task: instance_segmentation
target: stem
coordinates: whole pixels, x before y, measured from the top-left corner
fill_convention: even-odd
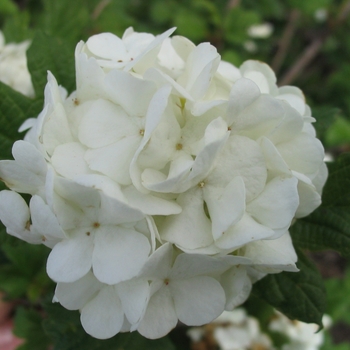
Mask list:
[[[273,60],[271,65],[276,74],[279,71],[282,65],[288,51],[294,34],[297,27],[297,23],[300,16],[300,12],[296,9],[291,11],[288,22],[286,26],[282,35],[281,39],[279,40],[277,52]]]

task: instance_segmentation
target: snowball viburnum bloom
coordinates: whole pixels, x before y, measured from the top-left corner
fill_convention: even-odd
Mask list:
[[[34,88],[32,84],[31,77],[27,67],[27,63],[26,52],[30,45],[30,41],[25,41],[21,43],[11,43],[5,44],[5,39],[3,34],[0,30],[0,81],[8,85],[15,90],[29,97],[34,97]]]
[[[108,338],[121,331],[137,331],[149,338],[161,337],[175,327],[178,320],[189,325],[200,325],[211,321],[225,310],[232,310],[248,297],[253,283],[267,274],[298,270],[295,264],[297,259],[288,230],[293,220],[311,213],[320,203],[320,195],[327,176],[322,145],[315,136],[311,112],[300,90],[293,87],[277,88],[275,75],[266,64],[249,60],[239,68],[221,60],[216,48],[206,42],[197,46],[184,37],[171,36],[173,28],[158,36],[134,32],[130,27],[121,38],[109,33],[97,34],[76,46],[76,90],[68,96],[52,74],[48,73],[44,108],[37,118],[27,120],[20,129],[27,131],[24,141],[17,141],[13,147],[14,160],[0,160],[0,177],[10,189],[0,193],[0,218],[10,234],[33,244],[45,243],[52,250],[47,261],[47,273],[58,284],[54,299],[67,308],[80,310],[82,325],[88,333],[98,338]],[[28,206],[19,193],[32,195]]]

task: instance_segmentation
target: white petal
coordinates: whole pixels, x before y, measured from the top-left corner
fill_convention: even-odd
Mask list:
[[[288,142],[281,143],[276,146],[281,155],[291,169],[304,174],[308,175],[312,177],[317,174],[320,166],[323,162],[324,154],[324,150],[321,142],[317,139],[305,133],[301,133],[292,140]]]
[[[212,223],[212,231],[214,239],[218,239],[230,226],[238,222],[242,217],[245,211],[245,186],[241,177],[236,177],[223,189],[218,189],[208,185],[203,187],[204,199],[208,207],[209,213]]]
[[[93,238],[84,232],[80,232],[67,239],[55,245],[50,254],[47,261],[47,272],[50,278],[57,282],[63,282],[67,283],[76,281],[86,275],[91,268],[93,245]]]
[[[226,297],[226,301],[225,310],[232,311],[236,307],[246,301],[250,294],[252,287],[252,283],[249,278],[246,271],[245,267],[238,267],[234,266],[229,270],[222,275],[220,281],[223,288],[225,292]]]
[[[31,230],[36,232],[46,240],[43,243],[48,246],[52,247],[61,240],[65,238],[64,232],[59,224],[57,218],[46,203],[45,203],[41,197],[36,195],[31,198],[30,205],[31,217],[32,225]]]
[[[73,179],[76,176],[83,174],[91,173],[91,172],[84,158],[85,152],[85,148],[78,142],[63,144],[57,147],[56,148],[53,155],[51,159],[52,164],[56,171],[61,175],[67,178]]]
[[[297,181],[294,177],[288,178],[276,177],[267,184],[263,192],[255,199],[247,205],[247,212],[251,214],[252,217],[262,224],[273,229],[283,228],[290,224],[294,216],[299,203],[297,188]]]
[[[251,263],[246,259],[241,257],[235,256],[213,257],[204,255],[190,254],[183,254],[178,255],[176,259],[172,269],[168,277],[173,280],[177,279],[190,278],[200,275],[205,275],[220,274],[234,265],[244,264]]]
[[[53,110],[44,123],[41,138],[42,136],[43,143],[48,154],[52,155],[56,147],[62,144],[66,143],[73,142],[73,140],[65,109],[61,103],[57,103],[53,106]]]
[[[241,112],[256,100],[261,94],[259,88],[251,79],[241,78],[234,83],[230,92],[229,102],[227,111],[228,117],[228,124],[231,125],[234,120],[235,116]]]
[[[296,212],[295,217],[298,218],[304,217],[308,215],[318,207],[321,203],[321,197],[312,183],[306,176],[299,176],[303,174],[301,174],[294,172],[293,173],[298,179],[298,189],[299,199],[300,203]]]
[[[180,321],[191,326],[196,326],[211,322],[211,321],[217,317],[224,311],[225,301],[225,294],[219,282],[213,278],[206,276],[198,276],[190,279],[178,280],[171,280],[169,284],[174,301],[176,313]]]
[[[158,248],[148,259],[139,275],[148,279],[164,279],[168,277],[170,269],[171,269],[173,253],[173,246],[169,243],[165,243]]]
[[[124,322],[124,314],[122,308],[121,302],[115,290],[112,286],[107,286],[100,291],[97,296],[84,306],[81,312],[81,322],[84,329],[87,333],[98,339],[104,339],[111,338],[119,332]]]
[[[154,294],[153,294],[149,302],[145,313],[139,325],[138,330],[139,333],[147,338],[152,339],[160,338],[164,336],[170,332],[176,325],[178,321],[174,306],[174,303],[171,296],[169,286],[165,286],[161,288]]]
[[[139,131],[137,125],[134,124],[131,119],[121,107],[112,103],[107,100],[97,99],[99,100],[94,101],[85,115],[81,119],[79,127],[79,140],[85,145],[90,148],[97,148],[106,146],[116,142],[127,136],[138,134]]]
[[[249,202],[261,193],[266,183],[267,173],[264,156],[258,144],[254,141],[246,137],[237,135],[231,135],[220,153],[216,159],[215,163],[215,167],[209,175],[207,179],[208,183],[216,187],[226,187],[234,177],[241,176],[244,182],[246,191],[246,201]]]
[[[145,116],[150,100],[155,92],[155,84],[152,82],[139,79],[125,72],[116,70],[112,70],[106,77],[105,81],[107,90],[110,96],[111,101],[119,105],[131,116]]]
[[[133,279],[129,281],[123,282],[116,285],[115,288],[120,298],[122,303],[123,309],[128,320],[132,325],[140,321],[140,319],[144,312],[148,299],[150,290],[147,280],[141,279]]]
[[[160,35],[156,36],[152,42],[132,61],[128,65],[127,64],[123,70],[128,71],[132,69],[136,72],[143,74],[146,70],[148,68],[153,65],[161,46],[162,42],[167,38],[174,32],[176,28],[171,28]]]
[[[113,284],[130,279],[138,274],[147,260],[150,249],[150,244],[145,236],[138,232],[120,227],[109,227],[105,226],[100,228],[96,234],[94,242],[95,244],[92,258],[93,264],[93,270],[95,275],[102,283]]]
[[[274,231],[270,228],[260,224],[257,222],[247,214],[245,213],[242,219],[236,224],[230,227],[227,231],[222,234],[222,236],[215,241],[215,245],[220,248],[231,251],[240,247],[247,243],[257,240],[269,238],[274,235]]]
[[[243,63],[240,67],[241,74],[245,77],[254,81],[259,87],[262,93],[269,93],[273,95],[277,95],[276,77],[272,69],[266,64],[259,61],[249,60]]]
[[[297,256],[294,249],[289,233],[288,232],[278,239],[268,240],[261,240],[247,244],[244,249],[244,256],[250,258],[254,264],[258,266],[263,271],[269,273],[274,273],[284,271],[297,272],[298,270],[295,264],[297,260]]]
[[[147,215],[166,215],[179,214],[182,210],[181,206],[180,206],[174,202],[176,201],[168,200],[149,194],[145,194],[138,191],[136,189],[134,186],[130,186],[124,189],[124,193],[128,201],[131,206],[138,209]]]
[[[42,174],[38,175],[34,173],[26,168],[20,165],[16,161],[8,160],[2,160],[0,163],[0,177],[7,187],[19,192],[24,193],[35,194],[40,193],[44,185],[44,177]]]
[[[144,218],[144,214],[137,209],[132,207],[126,203],[116,198],[109,197],[109,196],[101,192],[101,206],[98,218],[98,222],[105,225],[117,225],[125,223],[136,222]]]
[[[267,134],[279,124],[285,114],[282,101],[276,99],[269,95],[261,95],[237,115],[232,116],[232,122],[231,127],[235,132],[239,132],[240,135],[244,135],[254,139]]]
[[[160,235],[162,239],[179,245],[189,249],[194,249],[210,245],[213,241],[211,230],[211,223],[204,211],[204,203],[201,189],[197,187],[179,196],[177,202],[182,208],[182,212],[177,215],[172,215],[167,217],[162,225],[159,229]]]
[[[126,55],[126,50],[124,42],[120,38],[115,35],[111,33],[102,33],[100,34],[94,35],[89,38],[86,43],[87,48],[96,56],[108,59],[113,60],[123,59]]]
[[[55,298],[57,298],[61,305],[63,305],[66,309],[71,310],[77,310],[82,309],[85,304],[95,296],[97,292],[102,288],[103,284],[96,279],[92,272],[88,272],[88,273],[80,279],[74,282],[70,283],[63,283],[61,282],[57,284],[55,292]]]
[[[12,191],[5,190],[0,192],[0,219],[10,233],[18,238],[25,239],[25,235],[26,227],[30,221],[30,214],[29,209],[24,199],[17,193]],[[28,235],[30,233],[27,231]]]
[[[21,141],[17,141],[13,144],[12,153],[14,158],[18,164],[28,170],[37,175],[45,175],[47,170],[47,165],[45,159],[38,149],[34,146],[28,142],[20,140]]]
[[[262,137],[259,141],[259,143],[263,152],[266,164],[266,168],[268,169],[270,177],[273,177],[282,175],[286,175],[290,176],[291,172],[288,166],[282,157],[273,143],[266,137]]]
[[[282,106],[284,109],[284,113],[283,117],[278,125],[273,129],[269,132],[268,136],[271,141],[276,144],[290,140],[297,136],[303,130],[304,122],[302,116],[294,108],[290,107],[287,103],[283,101]]]
[[[284,100],[287,102],[294,108],[302,115],[304,115],[306,107],[305,104],[305,98],[302,92],[299,88],[292,86],[284,86],[278,89],[280,94],[276,98]]]

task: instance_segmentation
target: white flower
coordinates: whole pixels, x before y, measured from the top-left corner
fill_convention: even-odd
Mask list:
[[[68,309],[80,309],[82,325],[88,333],[98,338],[108,338],[122,331],[137,331],[149,338],[158,338],[168,333],[180,321],[189,325],[200,325],[211,321],[225,310],[232,310],[248,298],[253,283],[269,273],[298,270],[295,264],[297,259],[288,231],[293,219],[310,214],[320,203],[320,195],[327,176],[323,147],[316,137],[310,110],[300,90],[293,87],[277,88],[275,75],[267,65],[248,60],[239,69],[221,60],[217,50],[207,42],[196,46],[184,37],[169,37],[174,29],[157,36],[128,29],[121,39],[110,33],[98,34],[78,44],[75,52],[77,87],[70,97],[49,72],[43,110],[36,119],[28,119],[20,129],[28,130],[24,140],[13,145],[14,160],[0,161],[0,177],[11,190],[0,192],[0,218],[10,234],[34,244],[43,243],[52,249],[47,262],[47,273],[57,284],[55,299]],[[31,194],[29,207],[18,193]]]
[[[178,319],[187,325],[199,325],[210,322],[225,310],[225,290],[215,276],[227,270],[233,265],[237,265],[248,262],[240,257],[213,258],[201,255],[179,254],[173,263],[173,247],[168,243],[161,247],[149,258],[140,275],[152,281],[150,286],[151,294],[145,313],[139,325],[138,330],[141,334],[149,338],[158,338],[165,335],[176,326]]]
[[[30,41],[25,41],[19,44],[11,43],[5,44],[5,39],[3,34],[0,30],[0,81],[8,85],[15,90],[29,97],[34,97],[34,89],[31,81],[31,77],[27,67],[26,51],[30,45]]]
[[[266,22],[266,23],[259,24],[250,26],[247,31],[249,36],[253,38],[258,38],[265,39],[269,37],[272,34],[273,30],[273,25],[270,23]]]
[[[275,310],[275,316],[269,324],[269,329],[283,334],[289,339],[289,343],[282,345],[282,350],[316,350],[320,349],[324,341],[324,330],[318,331],[319,326],[315,324],[310,324],[295,320],[291,320],[279,312]],[[324,315],[322,321],[326,330],[331,324],[331,320],[328,315]]]
[[[212,336],[221,350],[246,350],[253,349],[270,350],[274,349],[271,339],[265,334],[261,332],[259,322],[256,318],[249,316],[243,308],[238,308],[231,312],[224,311],[220,316],[211,323],[211,329],[201,329],[200,336],[197,328],[191,328],[188,332],[188,334],[194,343],[198,342],[202,337],[206,335],[206,332],[212,331]],[[209,333],[207,337],[211,337]]]

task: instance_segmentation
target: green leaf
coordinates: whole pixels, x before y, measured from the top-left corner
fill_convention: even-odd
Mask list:
[[[343,154],[334,162],[329,164],[329,175],[328,180],[324,188],[322,198],[322,205],[307,217],[297,221],[290,229],[294,242],[297,246],[313,250],[332,249],[337,251],[345,257],[350,257],[350,154]]]
[[[85,1],[81,0],[59,0],[61,1],[53,0],[44,0],[44,25],[45,31],[53,36],[63,38],[71,43],[74,47],[82,37],[82,34],[90,22],[90,15]]]
[[[261,19],[258,13],[254,11],[245,10],[240,7],[236,7],[231,9],[226,16],[224,24],[225,34],[225,39],[229,42],[235,44],[241,44],[248,39],[247,29],[252,25],[261,23]]]
[[[277,274],[270,274],[265,277],[254,285],[253,292],[254,294],[264,300],[291,319],[296,319],[308,323],[315,323],[322,327],[322,317],[325,311],[326,303],[326,297],[325,290],[321,275],[313,264],[299,251],[297,264],[300,271],[295,273],[289,272],[284,272]]]
[[[3,15],[9,15],[17,13],[18,9],[18,8],[15,3],[11,0],[1,0],[0,3],[0,14]]]
[[[132,333],[125,333],[119,334],[110,339],[104,340],[99,340],[92,337],[85,333],[80,323],[79,311],[69,311],[57,304],[46,304],[45,309],[47,316],[44,321],[43,325],[46,333],[53,341],[55,345],[54,350],[118,350],[122,349],[133,350],[175,350],[175,348],[169,339],[166,337],[156,340],[150,340],[143,337],[136,332]]]
[[[14,334],[21,338],[25,338],[25,343],[17,348],[17,350],[47,350],[50,343],[49,339],[43,331],[41,323],[42,323],[42,316],[37,311],[33,310],[27,310],[22,307],[17,309],[14,322]]]
[[[13,15],[7,18],[2,29],[7,43],[14,42],[18,43],[24,41],[32,36],[32,32],[29,28],[30,16],[28,12],[22,11],[24,12],[17,12]]]
[[[327,106],[315,107],[313,105],[312,110],[312,114],[315,119],[316,119],[316,123],[313,124],[315,127],[317,135],[318,138],[323,139],[326,134],[327,134],[329,129],[334,122],[335,122],[336,118],[340,113],[340,109],[338,108],[331,107]]]
[[[74,50],[72,50],[69,44],[63,39],[50,36],[38,30],[30,47],[27,52],[28,68],[31,74],[33,84],[37,98],[43,98],[44,90],[47,80],[47,71],[49,70],[55,77],[60,85],[66,88],[71,93],[75,88],[75,81]]]
[[[350,215],[349,208],[335,207],[326,207],[322,206],[313,213],[307,217],[296,222],[290,229],[294,242],[297,246],[314,251],[329,249],[332,249],[337,251],[345,257],[350,257]]]
[[[350,142],[350,121],[342,117],[338,117],[335,121],[330,127],[327,131],[326,136],[326,141],[327,145],[331,147],[334,146],[338,146],[344,144],[349,144]]]
[[[13,142],[21,137],[18,132],[18,129],[23,122],[28,118],[37,116],[38,106],[37,101],[30,99],[6,85],[0,82],[0,122],[1,126],[0,135],[0,159],[7,159],[11,158],[11,150]]]

